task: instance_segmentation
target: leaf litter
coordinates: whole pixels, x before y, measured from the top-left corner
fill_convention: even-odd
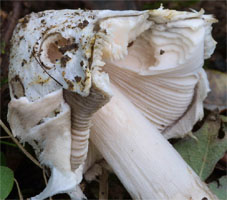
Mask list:
[[[189,136],[175,143],[174,146],[183,158],[193,169],[200,177],[204,181],[211,175],[218,161],[223,157],[227,150],[227,117],[218,115],[217,113],[213,112],[207,117],[202,127],[197,131],[193,135],[198,139],[196,140]],[[217,181],[219,182],[214,181],[209,184],[210,189],[218,196],[220,200],[227,200],[227,176],[223,176]]]

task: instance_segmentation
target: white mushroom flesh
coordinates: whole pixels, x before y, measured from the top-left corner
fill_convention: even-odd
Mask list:
[[[21,19],[14,32],[12,40],[13,46],[11,50],[9,77],[11,101],[9,105],[8,120],[14,135],[20,138],[22,142],[29,142],[35,149],[41,163],[51,168],[52,174],[45,190],[33,199],[42,199],[58,193],[66,192],[74,199],[79,199],[84,197],[78,185],[82,179],[82,175],[94,162],[94,156],[87,159],[89,133],[93,114],[109,101],[111,96],[116,95],[111,102],[97,113],[93,119],[93,134],[91,138],[98,149],[122,181],[133,197],[145,199],[150,197],[171,199],[194,198],[205,196],[215,199],[205,186],[161,135],[161,132],[166,138],[183,137],[203,115],[202,103],[209,90],[208,81],[202,67],[204,60],[212,54],[216,44],[211,35],[211,24],[217,21],[212,16],[203,14],[203,9],[199,12],[181,12],[161,8],[157,10],[145,11],[111,11],[53,10],[30,14]],[[167,171],[158,167],[161,161],[155,164],[155,156],[148,156],[156,150],[160,151],[162,156],[173,157],[176,162],[171,164],[170,171],[179,164],[186,179],[185,183],[181,178],[175,180],[176,187],[165,191],[163,184],[158,181],[163,178]],[[144,177],[147,181],[145,189],[138,187]],[[186,185],[177,197],[175,193],[181,184]],[[132,170],[127,170],[127,163],[125,159],[132,163]],[[109,80],[109,75],[114,88],[113,95]],[[143,145],[140,141],[146,143],[146,151],[142,149]],[[171,173],[166,179],[168,182],[175,172]],[[153,132],[147,139],[143,138],[150,133]],[[145,128],[138,124],[139,119]],[[157,138],[157,146],[148,144],[156,143]],[[144,163],[149,159],[149,165]],[[149,170],[154,164],[154,170]],[[138,161],[133,161],[134,156]],[[123,145],[121,149],[118,143]]]
[[[91,140],[102,154],[131,195],[133,199],[155,199],[176,200],[191,199],[195,200],[204,198],[211,199],[217,199],[189,166],[183,160],[172,146],[160,133],[136,108],[118,89],[113,86],[114,95],[109,103],[98,111],[93,118],[93,122],[94,124],[91,129]]]

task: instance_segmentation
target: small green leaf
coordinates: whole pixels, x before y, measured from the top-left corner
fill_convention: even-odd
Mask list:
[[[6,164],[5,156],[1,151],[0,153],[0,166],[5,166]]]
[[[1,54],[5,54],[5,42],[3,41],[1,41],[0,46],[1,50]]]
[[[220,116],[221,120],[223,123],[227,123],[227,116],[221,115]]]
[[[8,83],[8,78],[3,78],[0,82],[0,87],[1,87],[6,84]]]
[[[209,184],[208,185],[208,186],[213,193],[221,200],[226,200],[227,198],[227,176],[224,176],[220,178],[219,181],[220,182],[212,182]]]
[[[0,140],[0,144],[3,144],[14,147],[17,147],[17,145],[13,143],[5,141]]]
[[[180,153],[183,158],[194,170],[201,178],[202,180],[206,180],[206,179],[213,171],[216,164],[223,156],[227,149],[227,137],[226,135],[221,139],[218,138],[218,134],[219,132],[221,121],[219,116],[210,115],[205,122],[201,129],[193,134],[197,137],[198,141],[194,140],[193,138],[187,137],[174,144],[174,146],[179,153]]]
[[[10,193],[13,187],[14,181],[14,175],[12,170],[7,167],[3,166],[0,166],[0,199],[5,199]]]

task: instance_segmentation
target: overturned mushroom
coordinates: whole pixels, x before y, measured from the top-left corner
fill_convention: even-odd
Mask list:
[[[212,16],[203,15],[203,11],[197,12],[180,12],[161,8],[157,10],[145,11],[89,11],[75,10],[47,11],[31,14],[22,19],[16,28],[12,40],[12,44],[9,75],[11,100],[9,106],[8,119],[14,135],[20,138],[22,142],[29,142],[34,148],[42,164],[51,168],[52,173],[47,186],[44,191],[32,199],[42,199],[58,193],[66,192],[74,199],[80,199],[84,196],[79,186],[83,174],[93,163],[95,157],[91,156],[87,159],[89,133],[91,128],[91,140],[123,183],[134,199],[217,199],[162,135],[167,138],[176,137],[182,137],[190,130],[197,120],[203,116],[202,103],[209,89],[205,73],[202,68],[204,58],[208,58],[212,53],[215,47],[215,43],[211,36],[211,24],[216,21]],[[20,40],[22,35],[25,40]],[[44,20],[46,23],[38,23]],[[112,83],[109,82],[109,75]]]

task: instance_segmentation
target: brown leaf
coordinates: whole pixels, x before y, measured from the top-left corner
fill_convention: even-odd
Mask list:
[[[222,110],[227,108],[226,101],[227,103],[227,91],[226,87],[227,79],[227,74],[213,70],[206,70],[207,76],[208,74],[208,78],[210,85],[211,91],[208,95],[208,96],[205,100],[204,105],[206,109],[211,110],[217,109]]]

